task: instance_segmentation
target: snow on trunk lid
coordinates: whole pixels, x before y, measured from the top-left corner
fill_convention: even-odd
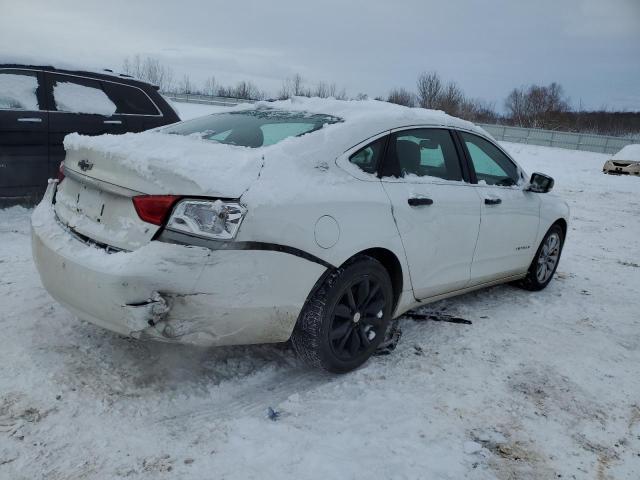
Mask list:
[[[262,155],[255,150],[216,144],[199,139],[153,132],[145,132],[140,134],[108,135],[89,137],[73,134],[65,138],[65,178],[57,189],[55,210],[59,219],[75,232],[97,243],[125,250],[134,250],[149,242],[160,227],[140,220],[131,198],[136,195],[172,195],[235,199],[240,197],[258,177],[262,164]]]
[[[105,135],[90,137],[72,134],[65,137],[64,144],[66,152],[65,167],[89,177],[145,194],[166,195],[203,196],[232,199],[239,198],[258,177],[263,162],[261,150],[220,144],[198,138],[150,131],[141,133],[130,133],[122,135]]]

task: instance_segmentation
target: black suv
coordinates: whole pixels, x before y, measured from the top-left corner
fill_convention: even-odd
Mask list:
[[[59,166],[65,155],[63,140],[66,134],[76,132],[87,135],[118,134],[141,131],[176,122],[180,120],[176,112],[159,93],[156,86],[129,77],[108,72],[98,73],[57,69],[53,67],[0,64],[0,207],[16,203],[29,204],[37,202],[44,192],[48,178],[56,177]]]

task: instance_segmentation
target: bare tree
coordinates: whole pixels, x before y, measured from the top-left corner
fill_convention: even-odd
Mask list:
[[[291,94],[292,90],[291,82],[289,78],[286,78],[283,82],[281,87],[277,95],[277,98],[281,100],[289,99],[291,97],[292,93]]]
[[[194,87],[190,78],[187,74],[184,74],[179,84],[178,89],[178,93],[190,94],[195,93],[194,91]]]
[[[444,89],[440,97],[438,108],[451,115],[458,116],[461,108],[461,106],[465,99],[464,95],[462,91],[455,82],[449,82]]]
[[[388,102],[400,105],[411,107],[415,106],[415,95],[404,88],[397,88],[392,90],[391,90],[387,98]]]
[[[345,87],[340,90],[334,90],[331,96],[337,100],[347,100],[348,98]]]
[[[461,118],[475,122],[490,123],[496,123],[499,117],[495,110],[494,104],[483,101],[479,99],[471,99],[465,98],[460,106],[458,114]]]
[[[138,79],[157,85],[161,91],[169,91],[173,89],[173,72],[171,68],[161,64],[157,58],[151,57],[142,57],[138,53],[131,58],[126,57],[123,63],[123,73],[130,75]]]
[[[312,96],[312,92],[309,88],[305,88],[304,83],[304,79],[298,72],[291,77],[285,79],[278,94],[278,99],[287,99],[293,96],[304,96],[308,97]]]
[[[434,72],[427,73],[425,72],[418,77],[417,86],[417,95],[418,105],[423,108],[436,109],[440,108],[440,105],[442,93],[442,83],[438,74]]]
[[[520,126],[538,128],[556,128],[560,114],[570,111],[569,99],[565,97],[563,87],[557,83],[553,82],[547,86],[531,85],[527,87],[515,88],[510,92],[505,101],[505,107],[512,122]]]
[[[216,80],[214,76],[210,76],[205,80],[203,90],[203,94],[213,96],[215,96],[217,92],[218,86]]]
[[[297,73],[292,77],[291,82],[292,88],[292,92],[291,92],[293,96],[311,96],[309,89],[305,90],[303,77],[298,73]]]
[[[523,89],[514,88],[507,97],[505,101],[505,107],[511,119],[519,126],[524,126],[527,113],[525,97],[525,93]]]
[[[249,81],[239,81],[233,91],[233,97],[241,99],[249,99],[256,100],[264,98],[264,93],[260,91],[256,85]]]
[[[315,91],[314,89],[313,96],[315,96],[321,98],[326,98],[333,95],[330,94],[330,89],[329,85],[325,82],[324,81],[320,81],[317,85]],[[335,89],[335,84],[334,86],[334,91]]]
[[[299,74],[297,73],[291,77],[286,78],[283,82],[281,87],[276,96],[280,99],[287,99],[293,96],[315,97],[326,98],[332,97],[338,99],[347,99],[346,91],[344,88],[339,90],[336,84],[323,81],[318,82],[313,89],[305,86],[305,79]]]

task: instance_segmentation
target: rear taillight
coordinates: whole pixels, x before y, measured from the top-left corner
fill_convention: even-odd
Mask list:
[[[166,222],[167,218],[171,211],[173,206],[181,197],[174,195],[142,195],[140,196],[135,196],[132,198],[135,209],[138,215],[143,221],[160,226]]]
[[[63,182],[61,181],[65,178],[64,169],[64,161],[62,161],[59,166],[57,177],[58,183]]]

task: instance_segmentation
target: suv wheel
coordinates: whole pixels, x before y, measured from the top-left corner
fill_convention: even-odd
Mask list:
[[[354,369],[363,364],[373,353],[384,338],[390,321],[393,303],[393,291],[391,281],[385,268],[376,260],[370,257],[363,256],[332,272],[309,298],[303,308],[291,338],[295,351],[308,363],[335,373],[344,373]]]

